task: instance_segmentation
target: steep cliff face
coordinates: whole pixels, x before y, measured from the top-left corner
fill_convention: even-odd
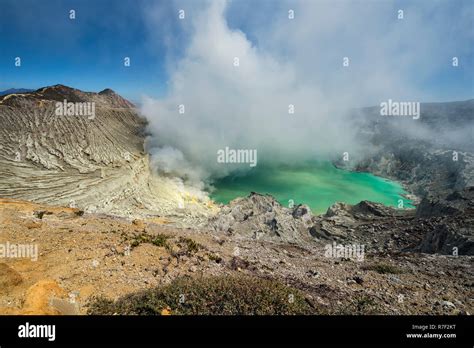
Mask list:
[[[6,95],[0,98],[0,112],[2,123],[1,135],[2,155],[2,166],[35,166],[35,169],[50,169],[62,171],[73,169],[82,172],[93,172],[101,167],[111,165],[120,166],[143,155],[143,137],[141,133],[146,121],[139,118],[134,110],[133,105],[113,92],[107,93],[87,93],[59,85],[51,87],[46,87],[30,93]],[[69,103],[95,103],[94,117],[87,115],[56,115],[56,103],[63,104],[65,99]]]
[[[184,220],[191,215],[206,215],[209,210],[206,202],[199,201],[199,192],[187,187],[175,179],[154,176],[150,171],[148,157],[143,150],[145,120],[139,117],[132,104],[108,88],[100,93],[86,92],[60,85],[56,85],[28,93],[0,96],[0,117],[2,125],[0,132],[0,196],[53,204],[77,206],[83,209],[122,216],[151,215],[179,215],[182,211]]]
[[[379,108],[367,108],[358,111],[353,119],[355,125],[360,131],[360,138],[366,140],[369,150],[366,156],[362,155],[355,163],[338,162],[342,166],[350,165],[354,169],[362,171],[368,171],[381,176],[395,179],[404,182],[412,192],[422,197],[426,196],[435,198],[444,197],[455,191],[461,191],[469,187],[474,187],[474,100],[445,103],[425,103],[420,106],[420,119],[380,116]]]
[[[417,224],[417,231],[422,231],[421,240],[417,241],[415,249],[407,245],[407,249],[430,253],[441,253],[451,255],[455,252],[465,255],[473,255],[474,231],[473,222],[474,212],[474,100],[458,102],[421,104],[420,119],[389,117],[381,117],[378,108],[368,108],[358,111],[355,123],[360,131],[361,138],[365,139],[372,150],[352,163],[345,163],[339,160],[338,165],[361,171],[366,171],[403,182],[407,188],[421,199],[414,216],[409,218],[411,225]],[[397,219],[388,227],[397,235],[403,235],[405,231],[409,231],[409,227],[397,228],[405,219]]]

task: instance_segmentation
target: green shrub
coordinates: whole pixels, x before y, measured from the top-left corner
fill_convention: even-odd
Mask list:
[[[161,247],[169,248],[168,240],[169,238],[170,237],[162,234],[157,235],[159,236],[154,237],[151,241],[152,244],[156,246]]]
[[[217,263],[223,262],[222,261],[222,257],[221,257],[218,255],[211,253],[206,254],[208,255],[209,260],[213,261]]]
[[[164,309],[169,308],[172,315],[278,315],[311,314],[315,311],[305,299],[303,295],[299,290],[288,287],[276,281],[244,276],[225,276],[196,279],[186,277],[177,279],[168,285],[127,295],[114,302],[103,298],[96,298],[89,304],[88,313],[95,315],[109,315],[113,314],[128,315],[160,315]]]
[[[134,248],[143,243],[147,243],[152,244],[159,247],[164,247],[170,250],[170,246],[168,242],[169,236],[162,234],[158,234],[157,236],[153,236],[145,233],[141,233],[143,234],[136,235],[132,237],[130,244],[132,248]]]
[[[337,309],[333,314],[346,315],[371,315],[382,314],[384,311],[377,299],[366,295],[357,295],[352,298],[348,304]]]
[[[201,248],[201,247],[198,243],[193,240],[189,238],[180,237],[179,242],[180,243],[184,244],[186,251],[187,254],[194,254],[198,252]]]

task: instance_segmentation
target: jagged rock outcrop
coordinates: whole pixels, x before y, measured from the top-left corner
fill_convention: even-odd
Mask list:
[[[453,255],[453,249],[460,255],[474,255],[474,227],[474,210],[469,208],[472,201],[467,194],[453,194],[450,198],[453,205],[456,197],[458,207],[463,205],[458,201],[469,202],[462,212],[462,217],[447,213],[451,211],[440,209],[438,215],[432,211],[421,214],[418,210],[425,211],[425,202],[417,211],[410,209],[400,210],[377,203],[366,201],[351,205],[340,202],[333,204],[324,215],[313,216],[309,208],[301,204],[291,209],[281,206],[272,196],[253,193],[246,197],[233,200],[211,219],[207,227],[216,232],[248,239],[260,239],[302,244],[334,242],[347,244],[354,243],[365,245],[370,252],[407,251]]]
[[[439,201],[422,203],[415,212],[413,209],[399,210],[376,203],[365,201],[353,206],[342,203],[336,203],[329,208],[326,214],[312,218],[313,225],[310,229],[310,234],[318,240],[323,241],[335,241],[345,243],[356,243],[366,245],[368,250],[382,252],[395,251],[393,250],[451,255],[474,255],[474,210],[472,206],[473,200],[468,198],[472,192],[468,189],[469,193],[455,193],[450,196],[451,205],[446,205]]]
[[[209,226],[212,230],[229,234],[235,234],[245,238],[275,240],[296,243],[306,243],[312,240],[309,231],[311,224],[312,215],[309,207],[302,205],[298,205],[291,209],[284,207],[279,203],[270,195],[263,195],[256,193],[251,193],[248,197],[238,198],[232,201],[227,205],[223,207],[219,213],[209,221]]]
[[[474,187],[469,187],[462,191],[455,191],[443,199],[432,200],[428,198],[423,199],[417,210],[416,214],[417,218],[432,219],[438,219],[438,223],[429,230],[424,237],[419,246],[420,252],[449,254],[474,255]]]
[[[416,216],[419,217],[444,216],[449,215],[458,215],[463,213],[467,210],[474,210],[474,187],[469,187],[461,191],[455,191],[444,198],[432,199],[425,197],[421,202],[417,208]]]
[[[325,214],[318,216],[313,219],[313,225],[310,230],[311,235],[319,240],[331,240],[341,242],[348,242],[352,241],[360,243],[364,243],[368,240],[375,238],[377,233],[375,229],[381,224],[389,220],[393,220],[397,217],[403,216],[410,213],[409,211],[398,211],[393,208],[385,206],[381,204],[367,201],[363,201],[355,205],[338,202],[329,207]]]
[[[437,253],[456,256],[461,255],[474,255],[474,228],[467,226],[460,228],[455,224],[445,223],[436,225],[431,231],[426,233],[419,247],[420,251],[426,253]]]
[[[382,217],[394,216],[395,214],[394,209],[379,203],[375,203],[368,201],[361,201],[361,202],[351,207],[351,211],[354,216],[358,218],[366,218],[367,216]]]

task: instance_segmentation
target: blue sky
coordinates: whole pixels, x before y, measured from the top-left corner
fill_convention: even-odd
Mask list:
[[[171,67],[181,59],[193,32],[190,24],[177,21],[177,9],[184,8],[189,16],[208,4],[205,0],[169,1],[121,0],[50,0],[46,1],[24,0],[1,0],[0,25],[0,90],[11,88],[35,88],[60,83],[88,91],[99,91],[105,88],[112,88],[124,96],[136,101],[144,94],[159,98],[167,93]],[[391,11],[398,7],[416,9],[421,22],[428,26],[420,36],[421,46],[425,49],[418,60],[412,59],[406,64],[405,55],[400,51],[400,59],[405,65],[401,73],[406,74],[411,88],[428,92],[423,97],[431,101],[440,100],[468,99],[473,97],[474,27],[472,20],[474,2],[469,0],[407,2],[403,1],[336,1],[336,6],[350,5],[355,11],[350,11],[352,16],[357,16],[357,8],[380,7],[380,13]],[[225,15],[229,28],[242,33],[255,49],[278,56],[279,61],[298,59],[296,55],[287,54],[280,41],[274,37],[272,23],[284,15],[293,2],[284,0],[233,0],[227,8]],[[333,81],[333,68],[327,67],[318,72],[323,80]],[[460,58],[460,66],[454,70],[448,65],[453,54]],[[323,32],[332,44],[332,39],[337,43],[340,31]],[[359,55],[356,46],[347,50],[355,59],[366,60],[366,56]],[[23,65],[19,68],[14,66],[14,57],[21,57]],[[131,67],[123,67],[123,57],[131,57]],[[76,12],[76,20],[69,19],[69,12],[73,8]],[[297,7],[302,11],[307,4],[318,2],[309,0]],[[434,44],[426,48],[423,42],[432,40]],[[439,48],[434,41],[433,37],[439,37]],[[409,10],[406,17],[409,22],[411,14]],[[424,40],[423,35],[431,35],[429,39]],[[374,65],[379,64],[375,55]],[[361,17],[366,13],[361,8]],[[411,36],[416,38],[416,29]],[[415,45],[407,45],[412,50]],[[319,26],[316,20],[312,25]],[[361,31],[360,38],[366,34]]]
[[[135,99],[142,93],[157,95],[162,93],[166,79],[162,52],[148,44],[148,30],[144,24],[143,1],[128,0],[114,1],[64,0],[60,1],[2,0],[2,10],[0,14],[1,56],[0,60],[1,68],[0,89],[15,87],[35,88],[60,83],[85,90],[98,91],[109,87],[127,96]],[[22,68],[14,67],[14,57],[22,57]],[[131,67],[124,67],[123,61],[124,57],[131,57]],[[76,20],[69,19],[70,8],[76,10]]]

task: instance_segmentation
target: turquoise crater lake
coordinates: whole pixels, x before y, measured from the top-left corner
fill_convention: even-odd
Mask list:
[[[251,191],[266,194],[272,194],[283,206],[288,206],[291,201],[296,205],[301,203],[306,204],[317,214],[326,212],[327,208],[336,202],[343,202],[351,204],[356,204],[363,200],[367,200],[380,203],[389,206],[398,207],[400,198],[403,202],[403,208],[413,208],[411,201],[401,195],[407,194],[400,184],[368,173],[350,171],[337,168],[329,162],[319,162],[297,167],[273,167],[257,166],[244,175],[232,176],[221,179],[214,183],[215,190],[211,193],[211,198],[220,203],[226,203],[238,197],[248,196]]]

